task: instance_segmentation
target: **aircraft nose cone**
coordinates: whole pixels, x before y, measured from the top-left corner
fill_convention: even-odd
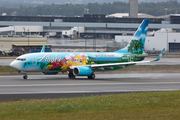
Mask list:
[[[10,67],[15,68],[15,62],[14,61],[10,63]]]
[[[15,61],[14,61],[10,63],[10,67],[14,68],[14,69],[18,70],[19,66],[18,68],[18,63]]]

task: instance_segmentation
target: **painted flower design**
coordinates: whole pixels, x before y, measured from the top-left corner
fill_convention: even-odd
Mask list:
[[[75,55],[71,53],[65,56],[68,61],[70,60],[73,61],[75,56]]]
[[[52,67],[52,65],[48,65],[46,68],[46,70],[50,70]]]
[[[65,64],[61,67],[62,71],[70,70],[70,68],[68,67],[73,66],[71,65],[75,62],[69,61],[68,60],[67,64]]]
[[[66,64],[67,60],[65,57],[64,59],[59,62],[59,66],[61,66],[61,67]]]
[[[67,55],[66,54],[65,58],[60,61],[57,60],[52,62],[48,62],[46,69],[47,70],[58,70],[62,69],[60,70],[65,71],[70,70],[69,66],[70,68],[70,66],[81,65],[86,65],[87,62],[88,64],[88,56],[86,54],[82,53],[79,54],[75,56],[75,55],[71,53]]]
[[[81,58],[88,60],[88,58],[87,54],[82,53],[78,54],[83,57]]]

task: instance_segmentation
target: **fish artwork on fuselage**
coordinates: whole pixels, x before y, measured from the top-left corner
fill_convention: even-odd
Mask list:
[[[16,58],[10,65],[12,67],[22,74],[24,74],[23,78],[27,80],[27,72],[41,72],[45,75],[54,75],[59,73],[57,72],[68,72],[68,77],[72,79],[76,77],[77,76],[86,76],[90,79],[94,79],[96,77],[95,76],[94,72],[102,70],[113,70],[120,69],[140,63],[152,62],[160,60],[165,49],[163,49],[163,50],[157,59],[148,61],[143,61],[146,56],[147,55],[143,54],[145,42],[148,26],[149,21],[148,19],[144,19],[137,30],[127,46],[125,48],[118,50],[114,52],[44,52],[45,50],[45,44],[43,47],[40,53],[31,53],[22,55]]]

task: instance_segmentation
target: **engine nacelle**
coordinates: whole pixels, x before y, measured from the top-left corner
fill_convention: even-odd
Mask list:
[[[54,75],[58,74],[58,72],[42,72],[43,75]]]
[[[82,66],[78,66],[73,69],[73,74],[76,76],[90,76],[93,72],[91,68],[90,67]]]

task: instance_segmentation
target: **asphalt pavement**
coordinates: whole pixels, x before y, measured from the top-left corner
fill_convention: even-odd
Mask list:
[[[66,98],[73,97],[88,96],[95,95],[112,94],[116,94],[136,92],[146,92],[161,91],[165,91],[180,90],[180,73],[131,73],[123,74],[96,74],[96,79],[92,80],[87,79],[87,77],[78,77],[75,79],[70,79],[65,75],[28,75],[29,79],[24,80],[21,75],[4,76],[0,76],[0,101],[19,99],[43,99]]]

